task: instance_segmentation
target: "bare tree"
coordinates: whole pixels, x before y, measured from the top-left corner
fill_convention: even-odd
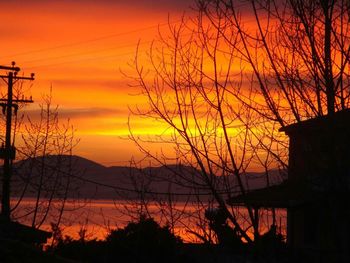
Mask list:
[[[235,80],[236,77],[241,78],[241,74],[234,72],[234,63],[240,64],[241,59],[236,59],[236,51],[225,44],[222,48],[222,42],[227,41],[219,36],[220,32],[210,25],[206,30],[203,24],[197,24],[194,32],[189,32],[188,25],[183,22],[180,26],[169,26],[170,36],[166,38],[161,36],[160,46],[152,45],[149,57],[153,70],[145,73],[136,56],[136,63],[137,81],[149,103],[147,110],[137,109],[135,114],[152,119],[156,122],[165,123],[165,133],[156,139],[174,146],[174,156],[160,155],[154,155],[142,146],[142,138],[133,134],[131,129],[131,137],[143,151],[162,165],[176,161],[183,165],[193,167],[198,173],[195,178],[185,178],[187,187],[194,189],[205,189],[227,216],[235,228],[246,241],[250,242],[251,238],[247,233],[247,229],[242,227],[241,220],[242,214],[236,213],[234,209],[226,205],[226,199],[233,194],[245,194],[248,190],[245,176],[246,172],[253,164],[253,156],[257,155],[265,166],[272,160],[279,163],[284,166],[283,157],[275,151],[273,154],[264,156],[257,152],[258,147],[272,149],[271,142],[267,145],[253,126],[259,120],[259,116],[255,114],[253,108],[241,103],[237,96],[243,84]],[[254,227],[253,233],[259,234],[259,226],[256,213],[251,207],[247,207],[247,215],[251,223],[246,228]],[[153,82],[148,82],[147,74],[153,74]],[[238,43],[237,35],[232,35],[231,41]]]
[[[267,114],[282,127],[289,123],[297,122],[312,117],[330,114],[340,110],[347,109],[349,105],[349,22],[349,3],[345,1],[301,1],[297,0],[281,1],[205,1],[198,1],[198,6],[201,11],[214,27],[220,32],[220,36],[226,39],[226,43],[238,51],[242,60],[249,65],[252,71],[255,92],[264,98],[264,104],[257,108]],[[254,26],[247,29],[240,15],[242,10],[253,10],[248,16]],[[232,43],[225,33],[229,31],[238,34],[240,44]],[[223,17],[226,23],[220,23],[218,17]]]
[[[245,195],[250,188],[247,173],[248,169],[259,169],[265,172],[266,186],[273,184],[269,170],[273,168],[286,169],[288,158],[288,141],[278,130],[288,124],[346,109],[349,105],[349,4],[344,1],[250,1],[200,0],[196,3],[198,15],[176,25],[169,25],[169,32],[160,32],[159,40],[153,43],[148,55],[150,67],[142,66],[139,51],[135,59],[135,81],[148,101],[148,106],[134,110],[135,114],[152,120],[159,127],[164,127],[155,138],[147,138],[134,134],[131,126],[131,137],[145,154],[162,164],[177,162],[198,169],[203,188],[209,189],[217,204],[226,212],[231,222],[246,241],[251,242],[246,230],[252,227],[256,239],[259,235],[259,217],[252,207],[247,206],[247,228],[242,226],[242,215],[226,204],[225,199],[237,193]],[[152,152],[144,143],[149,141],[166,143],[173,146],[173,155]],[[198,189],[198,184],[193,181],[187,184]]]
[[[74,130],[70,123],[63,124],[59,121],[58,114],[58,107],[52,107],[52,98],[51,93],[44,97],[44,102],[40,107],[39,116],[32,115],[25,118],[24,115],[16,122],[15,133],[21,137],[18,143],[17,150],[17,162],[13,164],[14,168],[14,176],[12,180],[13,191],[12,195],[15,197],[11,209],[12,218],[31,225],[36,228],[40,228],[44,224],[53,223],[57,229],[62,221],[62,216],[69,198],[73,197],[72,193],[77,191],[77,184],[72,174],[76,173],[73,168],[74,164],[72,160],[72,151],[77,142],[74,136]],[[24,197],[31,197],[32,203],[24,204],[29,201]]]

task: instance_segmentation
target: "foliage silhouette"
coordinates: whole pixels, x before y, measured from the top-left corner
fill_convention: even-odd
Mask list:
[[[119,260],[123,262],[178,262],[177,257],[177,247],[182,244],[181,239],[173,234],[171,232],[167,226],[161,227],[154,219],[141,216],[138,222],[130,222],[125,228],[113,230],[104,241],[79,239],[81,240],[73,240],[68,237],[59,239],[55,246],[50,249],[53,253],[71,259],[86,262],[111,262],[114,260]]]
[[[154,219],[141,216],[138,222],[131,222],[123,229],[118,229],[111,232],[107,239],[107,244],[112,251],[116,249],[125,257],[131,260],[134,259],[136,262],[148,259],[153,261],[169,259],[175,253],[177,245],[182,243],[180,238],[172,234],[167,226],[161,227]]]

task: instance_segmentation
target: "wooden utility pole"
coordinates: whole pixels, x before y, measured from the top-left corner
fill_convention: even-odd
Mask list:
[[[20,67],[15,67],[15,63],[13,61],[11,66],[0,66],[0,70],[4,70],[8,73],[0,76],[7,84],[8,88],[7,94],[7,98],[0,99],[0,105],[2,109],[3,114],[6,114],[6,122],[5,141],[0,149],[0,159],[4,159],[3,167],[2,190],[1,211],[1,215],[3,219],[10,220],[10,182],[12,174],[12,162],[15,158],[15,147],[11,141],[12,125],[12,117],[13,113],[17,115],[18,107],[18,103],[33,103],[33,99],[24,99],[14,98],[13,93],[13,85],[19,80],[34,80],[34,74],[32,73],[30,77],[18,76],[16,74],[20,71]]]

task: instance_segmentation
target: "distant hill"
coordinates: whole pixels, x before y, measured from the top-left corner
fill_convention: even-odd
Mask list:
[[[49,198],[54,189],[56,197],[63,197],[67,193],[69,198],[117,199],[131,199],[140,198],[140,194],[147,198],[151,198],[156,196],[166,198],[169,192],[174,194],[178,200],[186,199],[191,195],[197,194],[202,198],[209,198],[206,194],[210,192],[205,182],[199,174],[199,171],[191,167],[170,165],[171,166],[151,167],[147,167],[142,169],[138,169],[134,167],[116,166],[108,167],[79,156],[53,155],[51,156],[31,158],[15,163],[14,168],[14,175],[12,181],[12,191],[16,196],[35,197],[40,187],[43,196]],[[261,173],[250,173],[247,177],[245,183],[249,185],[251,189],[260,188],[265,186],[265,176]],[[227,177],[217,176],[213,179],[217,187],[226,191],[224,185],[230,184],[234,185],[235,177]],[[271,171],[272,177],[272,181],[278,181],[278,171]],[[232,187],[230,191],[235,192],[238,188]],[[66,192],[67,184],[69,191]]]

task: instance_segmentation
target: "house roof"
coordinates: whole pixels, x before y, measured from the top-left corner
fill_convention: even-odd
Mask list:
[[[9,239],[18,240],[19,240],[26,243],[30,243],[39,244],[46,243],[48,238],[49,238],[53,235],[49,232],[45,231],[21,224],[17,222],[11,221],[5,220],[7,219],[0,218],[0,237]]]
[[[254,190],[243,195],[239,195],[231,198],[226,202],[230,205],[237,206],[249,206],[261,208],[286,208],[298,206],[313,201],[318,200],[322,198],[322,193],[313,191],[307,188],[305,184],[298,184],[285,181],[283,184],[277,185],[265,188],[259,189]]]
[[[321,116],[307,120],[292,124],[281,128],[280,131],[284,132],[288,135],[300,134],[302,132],[306,132],[311,133],[326,129],[331,127],[337,129],[341,129],[345,128],[350,129],[350,108],[345,110],[339,111],[331,115],[327,115]]]

